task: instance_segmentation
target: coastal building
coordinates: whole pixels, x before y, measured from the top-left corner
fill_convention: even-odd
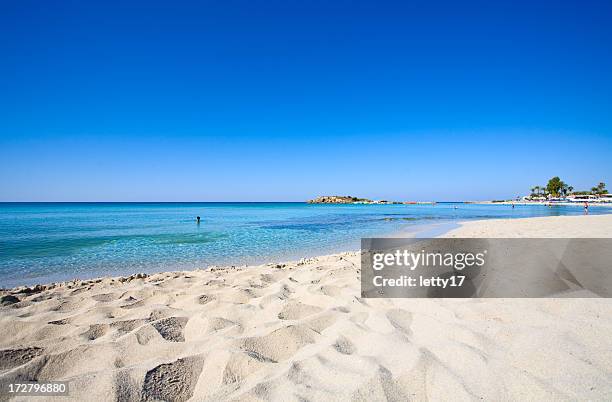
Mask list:
[[[525,196],[521,197],[522,202],[529,203],[561,204],[559,203],[570,204],[572,203],[581,204],[586,202],[595,204],[600,203],[612,203],[612,194],[601,194],[597,195],[593,194],[571,194],[566,197],[538,196]]]
[[[612,203],[612,194],[603,194],[599,196],[601,202],[610,203]]]
[[[567,198],[568,203],[569,202],[597,202],[599,201],[599,197],[595,195],[589,194],[581,194],[579,195],[572,195]]]

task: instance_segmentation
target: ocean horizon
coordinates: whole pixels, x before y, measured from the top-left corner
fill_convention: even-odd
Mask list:
[[[566,206],[518,205],[470,204],[448,202],[431,205],[336,205],[295,202],[30,202],[26,203],[0,203],[0,288],[98,277],[205,268],[215,265],[241,265],[290,260],[357,249],[361,238],[391,235],[401,233],[429,233],[433,230],[443,231],[462,221],[499,218],[522,218],[540,216],[578,215],[585,213],[580,206]],[[610,208],[592,208],[590,214],[607,213]],[[201,217],[200,225],[196,221],[196,215]]]

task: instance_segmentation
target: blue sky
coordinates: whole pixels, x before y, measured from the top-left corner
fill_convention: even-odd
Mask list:
[[[415,200],[487,199],[513,197],[557,174],[576,188],[589,188],[600,181],[612,182],[612,2],[357,2],[339,1],[67,2],[3,1],[0,8],[0,201],[298,201],[324,194],[347,194],[376,198]]]

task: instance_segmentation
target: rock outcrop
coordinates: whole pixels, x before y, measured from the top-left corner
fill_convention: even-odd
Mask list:
[[[309,203],[316,204],[320,203],[337,204],[341,204],[364,203],[371,203],[374,201],[366,199],[350,196],[340,196],[334,195],[332,196],[320,196],[314,199],[306,201]]]

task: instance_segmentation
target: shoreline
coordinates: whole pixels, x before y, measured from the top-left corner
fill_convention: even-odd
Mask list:
[[[299,258],[293,258],[264,261],[260,263],[232,265],[226,264],[217,265],[213,264],[204,267],[187,270],[168,270],[152,272],[134,272],[122,275],[104,275],[91,277],[75,278],[71,280],[65,280],[51,281],[27,285],[27,284],[4,288],[0,287],[0,296],[18,291],[24,293],[32,293],[40,291],[41,289],[48,290],[64,286],[74,286],[77,284],[83,284],[98,283],[104,280],[111,280],[111,282],[123,282],[156,275],[170,273],[186,273],[194,271],[200,271],[226,269],[234,269],[238,268],[242,269],[283,264],[297,264],[301,261],[317,258],[321,258],[346,254],[354,254],[359,253],[359,248],[353,249],[345,249],[330,253],[306,255]],[[443,222],[418,225],[407,230],[395,231],[380,237],[436,237],[441,236],[462,224],[460,222]]]
[[[428,233],[416,236],[439,236],[444,230],[429,230],[473,219],[517,218],[541,215],[582,214],[581,208],[532,206],[519,207],[460,204],[439,204],[435,206],[354,206],[336,216],[335,207],[320,206],[311,208],[302,202],[298,208],[294,204],[272,205],[268,208],[250,206],[243,210],[222,203],[215,218],[200,207],[160,209],[143,206],[102,209],[95,207],[28,207],[5,210],[0,219],[19,234],[13,238],[8,230],[1,239],[7,246],[0,263],[0,289],[70,281],[74,279],[87,280],[102,277],[128,276],[140,272],[149,273],[191,270],[210,266],[253,265],[318,256],[359,249],[359,239],[366,237],[404,237],[420,230]],[[27,212],[43,219],[51,219],[51,225],[39,225],[28,219],[10,220],[11,214],[22,215]],[[204,224],[200,228],[190,217],[204,215]],[[612,209],[594,208],[590,214],[611,213]],[[236,211],[242,212],[236,219]]]
[[[483,205],[505,205],[528,206],[573,206],[581,208],[585,207],[584,206],[584,202],[568,202],[546,201],[478,201],[466,201],[462,204]],[[612,202],[602,202],[584,201],[588,203],[589,207],[603,207],[612,208]]]
[[[30,284],[19,284],[15,286],[4,287],[0,287],[0,293],[14,290],[15,289],[32,289],[36,287],[53,288],[63,284],[95,281],[103,279],[126,279],[138,275],[143,275],[148,276],[162,273],[175,272],[187,272],[200,270],[217,269],[226,267],[230,268],[235,267],[243,268],[265,266],[265,265],[295,262],[300,260],[335,255],[345,253],[359,252],[359,246],[357,243],[356,247],[344,246],[340,246],[335,250],[328,252],[322,252],[313,251],[304,253],[295,251],[280,257],[258,258],[253,262],[249,263],[231,264],[211,264],[191,269],[181,269],[178,267],[163,270],[148,272],[139,271],[137,272],[128,272],[116,275],[105,275],[77,277],[72,279],[65,279],[53,280],[52,277],[46,281],[34,281]],[[440,223],[425,223],[412,226],[408,226],[402,230],[394,231],[382,234],[378,237],[435,237],[448,231],[457,226],[456,222],[444,222]]]
[[[410,229],[418,229],[392,232],[385,236],[380,236],[389,238],[418,237],[424,238],[431,237],[478,237],[474,234],[489,234],[485,237],[538,237],[522,231],[510,236],[506,231],[490,233],[490,225],[511,228],[514,221],[520,226],[527,222],[533,224],[527,229],[533,234],[542,228],[539,224],[551,219],[574,221],[586,218],[596,220],[600,217],[610,217],[610,230],[604,227],[592,234],[581,232],[565,233],[565,236],[556,236],[560,238],[577,237],[612,237],[612,213],[610,214],[574,216],[539,217],[500,219],[469,220],[454,222],[433,223],[424,225],[419,225]],[[197,271],[245,269],[254,269],[265,267],[283,265],[303,265],[304,261],[347,255],[358,255],[360,249],[350,249],[327,254],[306,256],[299,259],[276,260],[257,264],[225,265],[209,265],[205,267],[191,270],[171,270],[148,273],[142,272],[135,272],[130,274],[114,276],[100,276],[89,278],[76,278],[72,280],[42,283],[31,285],[20,285],[8,288],[0,288],[0,297],[6,294],[21,293],[30,294],[62,287],[70,288],[79,285],[106,282],[119,283],[166,274],[184,274]],[[544,229],[543,237],[550,237],[550,233]],[[485,230],[478,230],[484,226]]]

